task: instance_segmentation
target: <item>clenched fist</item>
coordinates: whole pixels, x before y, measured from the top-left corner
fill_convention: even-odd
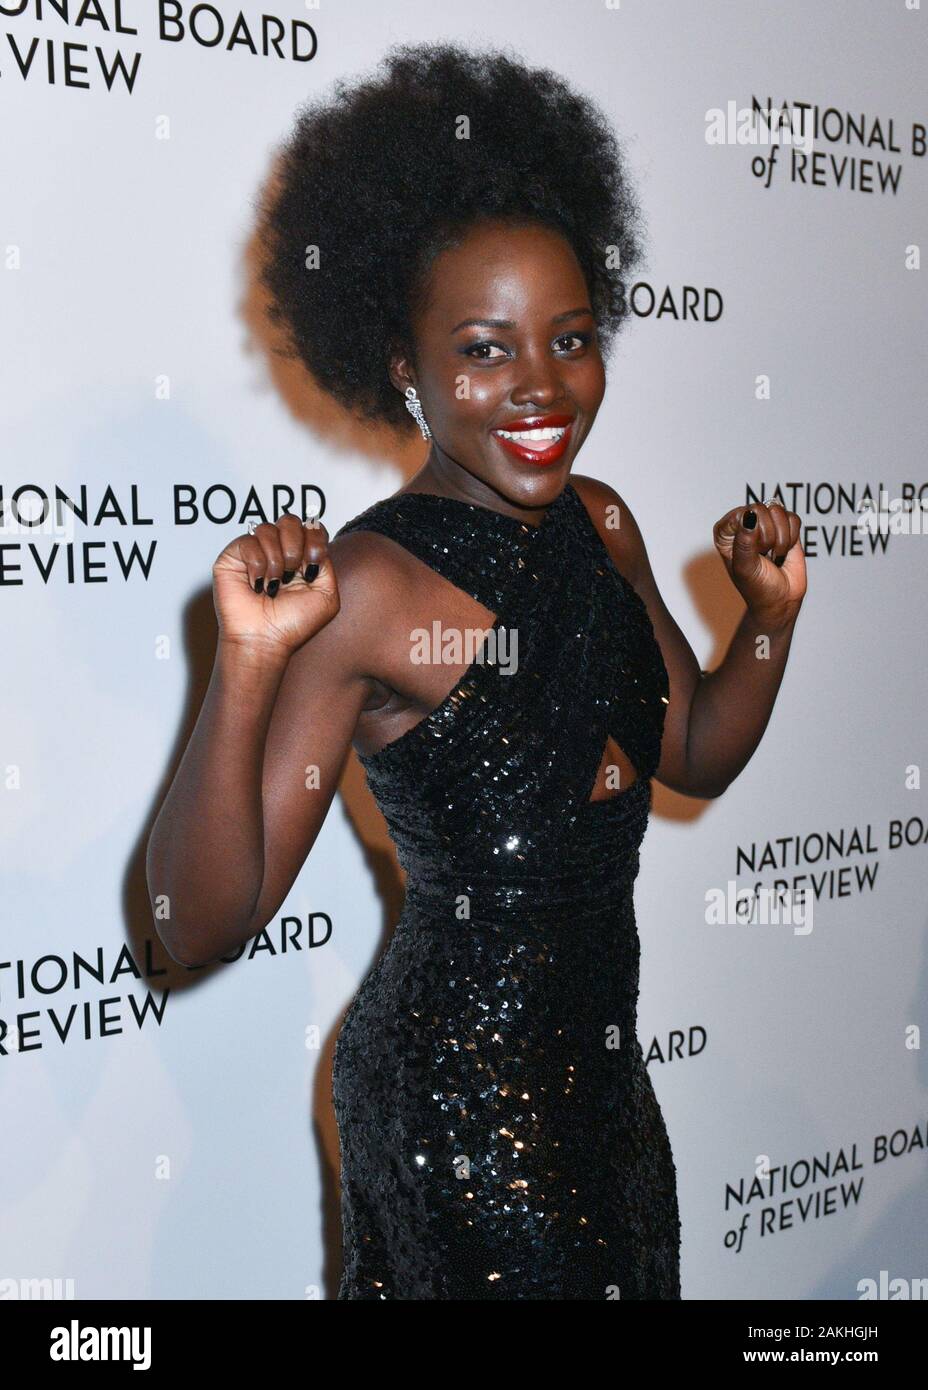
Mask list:
[[[798,514],[786,510],[777,500],[766,503],[754,503],[751,508],[735,507],[716,523],[714,530],[715,545],[733,581],[753,614],[764,624],[778,627],[795,619],[806,591],[806,565],[800,538],[801,522]],[[756,520],[753,526],[749,524],[752,512]]]
[[[239,535],[220,553],[213,566],[213,593],[221,638],[267,654],[269,658],[287,657],[338,614],[339,598],[334,566],[328,552],[328,532],[319,520],[303,522],[292,514],[282,513],[274,523],[261,523],[252,534]]]

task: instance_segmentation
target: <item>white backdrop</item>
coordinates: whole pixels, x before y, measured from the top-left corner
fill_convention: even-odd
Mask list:
[[[723,798],[706,804],[656,789],[635,898],[643,951],[639,1034],[669,1129],[679,1176],[684,1298],[859,1298],[859,1281],[926,1277],[928,1068],[918,1044],[926,994],[926,747],[925,536],[860,537],[854,508],[861,489],[926,496],[925,272],[917,268],[928,208],[923,148],[928,13],[902,0],[622,0],[512,0],[268,3],[267,12],[314,29],[318,49],[310,62],[224,47],[239,9],[219,3],[226,39],[212,48],[158,24],[157,0],[101,0],[96,21],[0,5],[3,502],[59,487],[87,511],[62,535],[9,524],[0,539],[0,608],[5,649],[0,748],[4,861],[0,947],[0,1295],[26,1296],[32,1278],[77,1297],[332,1299],[337,1275],[337,1140],[330,1100],[332,1046],[344,1011],[400,910],[401,880],[353,754],[327,823],[276,924],[238,962],[186,972],[167,959],[154,932],[144,886],[144,841],[208,680],[215,639],[209,581],[214,556],[243,527],[249,490],[273,518],[275,485],[321,488],[329,531],[402,484],[421,457],[347,425],[298,373],[269,357],[254,284],[254,206],[299,102],[373,66],[393,41],[439,38],[512,44],[530,64],[551,66],[602,104],[627,140],[652,239],[634,321],[619,340],[599,421],[576,466],[615,485],[638,516],[662,593],[706,669],[719,663],[741,607],[712,548],[712,523],[733,505],[776,492],[803,517],[810,585],[778,703],[760,750]],[[770,147],[706,143],[706,111],[807,101],[863,123],[866,138],[821,132],[803,182],[782,144],[768,182]],[[814,927],[706,923],[706,893],[735,880],[739,893],[780,882],[813,893]],[[698,317],[682,317],[684,286],[697,291]],[[261,4],[242,4],[260,47]],[[131,78],[104,78],[119,53]]]

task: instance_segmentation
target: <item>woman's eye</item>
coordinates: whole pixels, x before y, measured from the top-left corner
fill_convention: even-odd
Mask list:
[[[505,349],[502,349],[498,344],[490,343],[476,343],[465,349],[466,355],[471,355],[476,357],[479,354],[478,360],[491,360],[488,356],[482,355],[494,350],[501,352],[505,355]]]
[[[477,360],[486,361],[497,360],[498,356],[507,357],[510,353],[503,345],[491,342],[479,342],[470,345],[463,350],[465,355],[471,356]],[[592,334],[584,332],[576,332],[563,335],[554,340],[554,349],[559,352],[575,352],[585,347],[592,339]]]
[[[590,335],[578,332],[562,336],[555,340],[556,344],[569,344],[566,348],[560,349],[565,351],[575,350],[569,345],[584,346],[590,342]]]

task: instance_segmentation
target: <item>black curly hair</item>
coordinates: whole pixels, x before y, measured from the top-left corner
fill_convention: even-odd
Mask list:
[[[400,430],[416,428],[386,370],[390,352],[399,349],[416,362],[412,320],[432,258],[479,221],[537,222],[559,230],[572,247],[586,279],[604,355],[627,314],[626,278],[643,256],[642,216],[616,137],[603,113],[550,70],[529,68],[507,51],[476,52],[453,44],[421,44],[391,48],[376,74],[358,83],[337,82],[333,100],[310,100],[299,109],[294,130],[281,151],[278,185],[259,226],[260,280],[270,294],[267,313],[286,336],[285,357],[299,357],[319,384],[358,417],[385,421]],[[319,247],[318,269],[306,269],[309,246]]]

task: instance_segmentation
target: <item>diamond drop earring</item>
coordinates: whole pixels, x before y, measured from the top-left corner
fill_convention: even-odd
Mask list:
[[[406,407],[419,426],[423,438],[428,440],[431,436],[431,432],[425,418],[421,403],[418,398],[415,386],[410,386],[405,390]]]

